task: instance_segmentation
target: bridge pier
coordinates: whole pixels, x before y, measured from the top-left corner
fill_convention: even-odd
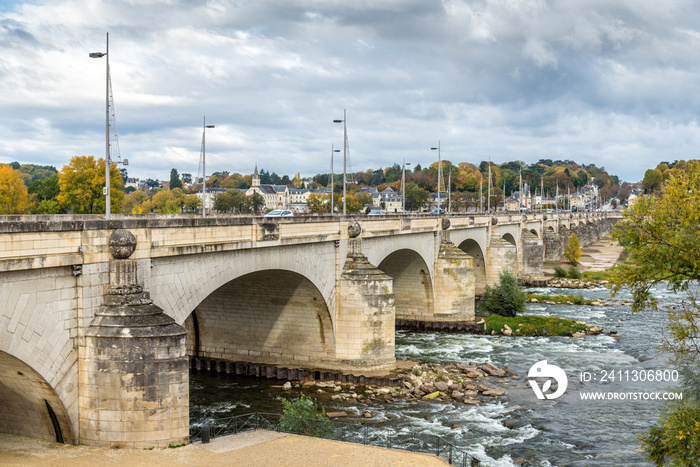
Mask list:
[[[518,249],[518,276],[523,278],[528,277],[540,277],[543,275],[544,245],[543,240],[525,228],[521,230],[520,245]]]
[[[458,248],[451,242],[449,233],[450,221],[443,217],[442,224],[441,240],[434,270],[435,275],[434,311],[434,316],[427,321],[454,322],[474,321],[475,309],[475,282],[474,259]]]
[[[187,443],[189,439],[189,384],[188,361],[185,349],[185,330],[151,301],[149,295],[137,283],[137,262],[128,259],[136,245],[133,235],[126,230],[116,230],[110,238],[110,251],[114,259],[109,262],[109,285],[103,302],[85,333],[85,346],[79,362],[79,419],[81,444],[117,448],[163,448]]]
[[[492,217],[491,232],[487,249],[486,270],[486,284],[492,287],[498,283],[500,273],[506,270],[517,275],[518,268],[517,247],[500,236],[497,223],[498,219]]]
[[[559,233],[549,230],[544,232],[543,238],[544,250],[544,262],[557,262],[561,260],[563,253],[563,244],[562,237]]]
[[[336,285],[336,303],[337,317],[335,326],[336,346],[336,369],[359,371],[371,371],[395,368],[395,303],[392,278],[370,263],[362,251],[362,246],[360,237],[361,228],[357,222],[352,222],[348,229],[350,237],[348,251],[341,276]]]

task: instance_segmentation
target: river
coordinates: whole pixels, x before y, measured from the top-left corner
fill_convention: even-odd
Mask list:
[[[390,404],[380,402],[351,404],[326,400],[321,401],[327,411],[345,411],[350,415],[346,420],[363,421],[362,412],[371,412],[378,426],[377,437],[405,433],[438,434],[481,460],[484,466],[532,465],[537,466],[561,465],[574,466],[644,466],[644,459],[639,450],[638,434],[646,431],[655,422],[661,402],[644,399],[644,394],[665,393],[677,385],[668,365],[668,355],[660,351],[663,329],[667,320],[663,308],[679,302],[678,296],[660,287],[653,291],[662,311],[634,314],[627,305],[596,306],[528,304],[526,314],[550,315],[570,318],[601,326],[607,331],[616,329],[618,338],[603,334],[579,338],[557,337],[509,337],[398,331],[396,337],[396,357],[438,362],[491,362],[500,367],[507,366],[519,375],[506,385],[507,395],[498,401],[489,401],[475,407],[456,402],[425,402],[415,405],[400,401]],[[196,426],[208,420],[255,411],[281,412],[279,397],[290,397],[281,391],[280,382],[252,378],[192,372],[190,385],[191,423]],[[568,391],[556,400],[538,400],[527,380],[528,369],[541,360],[560,367],[567,375]],[[537,288],[532,293],[569,294],[595,299],[608,299],[607,289],[578,290]],[[582,400],[582,393],[601,393],[626,400]],[[660,376],[661,381],[649,381],[647,375]],[[615,379],[601,382],[613,370]],[[617,298],[628,299],[629,295],[622,292]]]

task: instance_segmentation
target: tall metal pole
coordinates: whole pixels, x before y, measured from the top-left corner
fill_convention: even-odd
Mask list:
[[[203,126],[202,149],[202,166],[203,178],[202,199],[203,203],[202,208],[203,206],[202,214],[204,219],[206,216],[206,167],[206,157],[205,144],[206,124],[206,120],[204,115],[203,117]]]
[[[441,160],[441,143],[439,139],[438,147],[432,147],[431,150],[438,150],[438,167],[437,190],[437,213],[440,214],[441,198],[440,194],[441,182],[442,167]]]
[[[344,109],[344,118],[341,120],[333,120],[334,123],[343,123],[344,131],[344,147],[343,154],[344,152],[343,165],[344,166],[343,173],[343,215],[347,214],[346,213],[346,190],[347,176],[346,172],[347,160],[347,138],[346,115],[346,109]]]
[[[448,210],[448,214],[451,213],[451,180],[452,166],[450,166],[450,171],[448,175]]]
[[[491,163],[490,158],[489,156],[488,169],[488,178],[489,176],[488,184],[487,203],[487,207],[489,214],[491,211],[490,207],[491,187]]]
[[[520,163],[519,187],[519,194],[518,198],[519,204],[519,211],[521,210],[522,206],[522,191],[523,187],[522,182],[522,163]]]
[[[333,169],[334,161],[334,153],[336,152],[340,152],[339,150],[335,150],[332,142],[331,164],[331,183],[330,204],[330,208],[331,216],[335,215],[334,214],[334,173]]]
[[[480,178],[480,191],[479,189],[480,197],[480,212],[483,212],[483,178]]]
[[[110,79],[109,72],[109,33],[106,33],[106,54],[105,52],[106,60],[106,135],[105,142],[106,140],[105,151],[105,174],[106,180],[105,184],[106,206],[106,218],[108,221],[111,217],[111,188],[110,175],[111,163],[110,158],[109,127],[109,83]]]
[[[347,138],[346,115],[346,109],[344,109],[344,116],[343,120],[344,132],[344,148],[343,152],[344,156],[343,163],[343,215],[346,216],[346,198],[347,194],[346,194],[347,172],[346,174],[347,166]]]
[[[202,197],[203,205],[202,203],[203,211],[202,209],[203,218],[207,217],[206,216],[206,155],[205,142],[206,128],[215,128],[215,125],[206,125],[206,118],[204,115],[203,120],[203,125],[202,148],[202,164],[203,180]]]
[[[405,179],[405,169],[407,164],[404,157],[402,175],[402,212],[406,213],[405,204],[405,184],[406,186]],[[409,166],[412,163],[408,163]]]

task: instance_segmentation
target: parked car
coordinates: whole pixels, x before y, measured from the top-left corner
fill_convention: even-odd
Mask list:
[[[370,210],[367,214],[367,216],[377,216],[386,215],[386,212],[383,210]]]
[[[432,210],[431,209],[430,214],[444,214],[445,212],[445,210],[441,208],[439,209],[436,208]]]
[[[289,210],[283,210],[277,209],[271,211],[267,213],[264,217],[293,217],[293,212]]]

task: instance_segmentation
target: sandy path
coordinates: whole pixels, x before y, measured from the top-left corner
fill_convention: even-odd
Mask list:
[[[444,467],[446,462],[432,455],[298,436],[260,430],[216,439],[206,446],[197,443],[180,448],[148,451],[142,450],[114,450],[52,443],[31,438],[0,434],[0,466],[49,466],[53,467],[138,466],[178,466],[182,465],[205,466],[280,466],[291,467],[323,466],[344,467],[367,466],[386,467],[391,466]]]

